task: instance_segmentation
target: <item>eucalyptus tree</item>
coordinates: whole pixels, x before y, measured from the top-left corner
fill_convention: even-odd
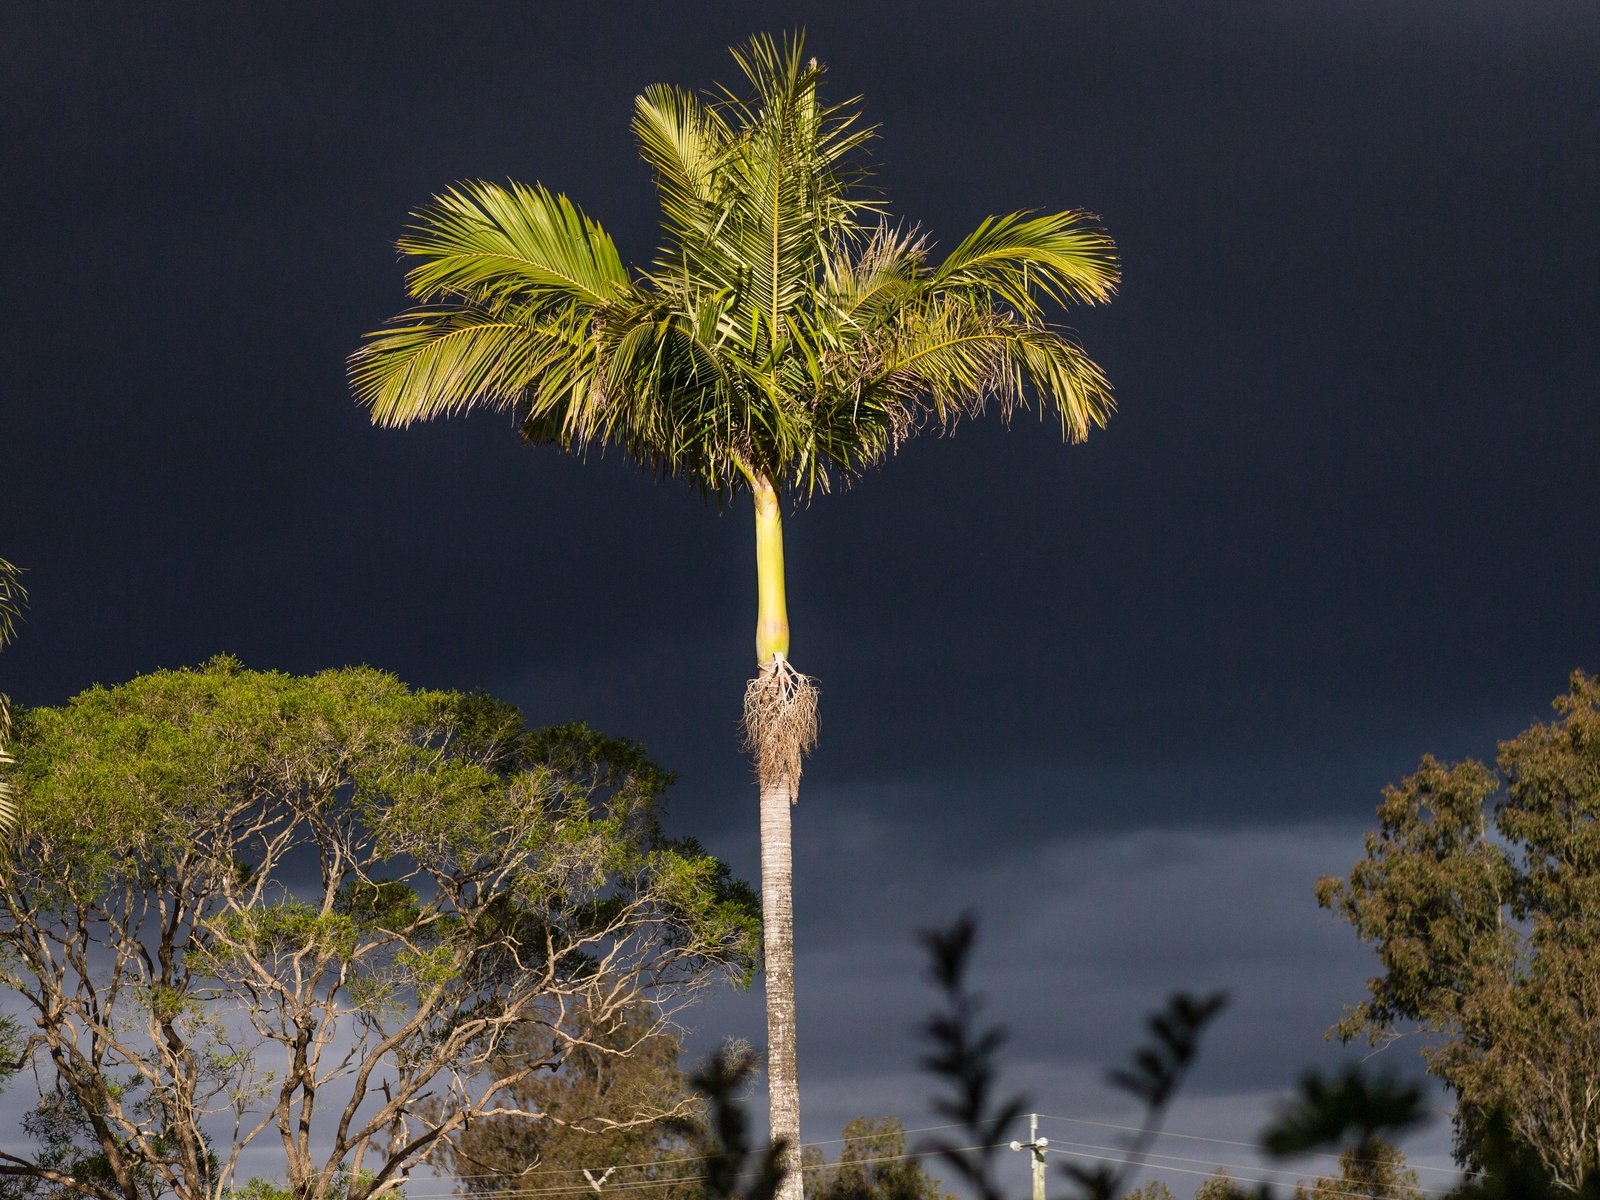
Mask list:
[[[564,196],[539,185],[460,182],[422,208],[399,243],[414,305],[371,336],[349,363],[354,390],[378,425],[396,426],[480,407],[513,410],[525,439],[575,452],[610,445],[663,476],[682,480],[723,506],[749,495],[755,521],[758,592],[756,672],[745,693],[745,729],[759,782],[772,1133],[789,1141],[791,1168],[798,1167],[798,1107],[794,1031],[790,819],[802,763],[816,736],[816,688],[790,664],[781,525],[783,502],[803,501],[891,457],[908,438],[995,406],[1003,417],[1034,399],[1058,415],[1065,438],[1080,441],[1112,411],[1110,385],[1071,334],[1047,319],[1060,304],[1108,300],[1118,279],[1114,246],[1092,216],[1076,211],[989,216],[941,259],[918,229],[892,224],[867,179],[861,152],[874,135],[853,100],[829,105],[818,94],[824,71],[799,40],[757,36],[732,52],[747,87],[700,96],[669,85],[650,87],[636,102],[632,129],[659,188],[663,237],[653,264],[629,271],[606,232]],[[800,1180],[792,1168],[788,1193],[797,1200]]]
[[[1484,1166],[1499,1121],[1514,1148],[1530,1153],[1559,1189],[1575,1194],[1600,1175],[1600,826],[1600,679],[1579,671],[1555,706],[1559,720],[1538,723],[1500,744],[1496,768],[1471,759],[1450,765],[1426,755],[1415,773],[1385,791],[1361,858],[1346,877],[1330,876],[1317,882],[1316,899],[1374,946],[1383,969],[1330,1033],[1383,1046],[1420,1032],[1426,1068],[1455,1091],[1456,1154],[1464,1165]]]
[[[758,947],[754,895],[693,842],[664,836],[658,806],[670,778],[635,745],[576,726],[528,730],[513,707],[482,694],[414,690],[369,667],[292,676],[218,659],[197,670],[162,671],[19,714],[20,809],[16,849],[0,878],[0,1003],[22,1015],[5,1057],[38,1087],[38,1105],[23,1123],[37,1150],[0,1138],[0,1197],[214,1200],[253,1194],[239,1176],[263,1145],[279,1146],[287,1200],[373,1200],[394,1195],[410,1170],[490,1116],[560,1122],[524,1085],[535,1076],[600,1069],[669,1033],[674,1012],[721,979],[751,973]],[[645,1125],[688,1108],[688,1101],[661,1088],[612,1111],[612,1125]]]

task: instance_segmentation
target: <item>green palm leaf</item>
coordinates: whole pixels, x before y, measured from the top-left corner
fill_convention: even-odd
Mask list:
[[[5,559],[0,559],[0,648],[14,641],[16,622],[20,619],[28,594],[21,583],[22,570]]]
[[[370,334],[366,345],[350,358],[351,379],[357,397],[371,408],[374,422],[393,427],[482,405],[502,408],[517,402],[537,376],[539,366],[551,358],[545,327],[509,312],[471,305],[439,306],[412,309],[399,315],[390,327]]]
[[[408,287],[414,298],[424,299],[441,294],[472,298],[516,299],[536,305],[573,301],[600,306],[626,292],[631,283],[609,235],[566,198],[541,187],[513,183],[507,187],[471,181],[452,188],[415,214],[417,223],[397,244],[402,253],[423,260],[408,273]]]
[[[701,277],[719,264],[701,259],[698,250],[714,240],[720,174],[731,134],[718,114],[681,89],[660,85],[649,88],[636,101],[633,127],[642,157],[653,169],[660,200],[663,228],[669,239],[657,264],[663,270]],[[736,281],[723,280],[726,286]]]
[[[1041,298],[1055,304],[1103,302],[1111,298],[1119,278],[1114,245],[1090,214],[1068,211],[1034,217],[1026,212],[987,218],[957,246],[932,275],[934,286],[992,298],[1011,306],[1028,321],[1039,319]]]

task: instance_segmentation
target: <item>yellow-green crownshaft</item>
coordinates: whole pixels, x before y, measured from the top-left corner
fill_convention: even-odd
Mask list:
[[[763,475],[754,480],[754,494],[758,591],[758,620],[756,630],[756,657],[758,665],[765,666],[776,656],[789,657],[789,628],[786,607],[780,500],[775,490]]]

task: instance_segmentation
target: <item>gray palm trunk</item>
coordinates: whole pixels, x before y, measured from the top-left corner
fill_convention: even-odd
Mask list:
[[[761,781],[760,802],[761,883],[764,929],[764,950],[768,1047],[768,1080],[772,1139],[785,1141],[785,1176],[778,1200],[802,1200],[799,1094],[798,1090],[792,892],[791,789],[786,775]]]

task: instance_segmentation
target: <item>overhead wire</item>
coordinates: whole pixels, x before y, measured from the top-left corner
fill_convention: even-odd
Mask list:
[[[1167,1171],[1185,1174],[1212,1175],[1219,1169],[1228,1173],[1239,1172],[1238,1178],[1243,1182],[1276,1182],[1272,1177],[1292,1177],[1298,1182],[1305,1182],[1304,1172],[1287,1168],[1278,1168],[1255,1164],[1245,1164],[1149,1153],[1137,1160],[1130,1159],[1125,1150],[1082,1143],[1066,1143],[1086,1149],[1060,1150],[1053,1144],[1045,1149],[1045,1153],[1116,1163],[1122,1165],[1138,1165],[1153,1171]],[[1354,1197],[1358,1200],[1369,1200],[1367,1194],[1323,1189],[1317,1193],[1318,1200],[1324,1197]],[[1447,1193],[1439,1189],[1419,1187],[1407,1191],[1419,1191],[1426,1196],[1442,1196]],[[1168,1165],[1168,1162],[1186,1162],[1211,1167],[1211,1171]],[[1088,1153],[1087,1149],[1110,1152],[1105,1154]],[[1153,1160],[1169,1160],[1161,1163]]]
[[[513,1186],[441,1192],[420,1192],[408,1187],[406,1191],[407,1200],[444,1200],[465,1195],[474,1198],[576,1195],[602,1192],[591,1181],[546,1188],[532,1188]],[[709,1176],[699,1174],[604,1185],[603,1192],[635,1191],[705,1181]],[[887,1155],[852,1161],[852,1166],[928,1157],[947,1152],[940,1150],[910,1151],[896,1155]],[[704,1161],[714,1156],[699,1156],[691,1159],[667,1159],[649,1163],[619,1164],[616,1168],[666,1166],[679,1162]],[[950,1147],[949,1152],[961,1153],[1003,1147],[999,1143],[989,1146],[981,1145]],[[803,1172],[827,1169],[840,1164],[816,1163],[801,1167]],[[582,1174],[583,1168],[551,1169],[551,1174]],[[906,1131],[919,1133],[959,1127],[953,1124]],[[482,1174],[471,1176],[455,1176],[451,1178],[506,1178],[506,1174]],[[825,1142],[807,1143],[806,1147],[834,1144],[847,1139],[835,1139]],[[754,1177],[746,1172],[739,1175],[741,1179]],[[530,1178],[541,1172],[530,1172]]]
[[[680,1158],[656,1159],[645,1162],[615,1164],[615,1170],[622,1170],[660,1166],[664,1162],[676,1163],[706,1161],[715,1155],[700,1155]],[[964,1123],[957,1122],[939,1125],[899,1130],[903,1136],[935,1132],[964,1127]],[[839,1138],[802,1143],[802,1150],[842,1144],[852,1139]],[[452,1175],[454,1179],[463,1180],[505,1177],[506,1172],[483,1172],[485,1173]],[[573,1175],[581,1175],[586,1168],[550,1168],[540,1169],[541,1173]],[[589,1170],[606,1169],[602,1167],[590,1167]]]
[[[1123,1132],[1142,1133],[1142,1127],[1088,1119],[1058,1116],[1040,1113],[1038,1119],[1110,1129]],[[1157,1137],[1166,1137],[1245,1148],[1255,1150],[1260,1148],[1259,1143],[1233,1140],[1174,1132],[1163,1128]],[[1481,1176],[1481,1172],[1462,1169],[1407,1163],[1408,1169],[1456,1175]],[[1339,1161],[1343,1156],[1324,1152],[1312,1152],[1301,1156],[1308,1158],[1321,1158]]]
[[[581,1182],[545,1187],[524,1187],[511,1184],[495,1188],[426,1193],[407,1188],[407,1200],[448,1200],[465,1195],[477,1200],[495,1200],[502,1197],[571,1196],[602,1193],[585,1174],[585,1168],[537,1168],[527,1173],[530,1181],[555,1176],[586,1176]],[[1271,1176],[1305,1178],[1302,1170],[1149,1152],[1138,1161],[1150,1170],[1208,1177],[1220,1169],[1236,1175],[1241,1182],[1271,1182]],[[1131,1163],[1125,1148],[1080,1142],[1059,1142],[1045,1149],[1046,1153],[1125,1165]],[[706,1174],[607,1183],[602,1192],[638,1191],[706,1181]],[[630,1170],[658,1168],[709,1161],[713,1154],[619,1164],[588,1169]],[[1135,1133],[1143,1132],[1138,1126],[1040,1113],[1041,1120]],[[1157,1136],[1248,1149],[1259,1149],[1257,1143],[1163,1130]],[[921,1150],[854,1160],[856,1166],[923,1158],[939,1155],[939,1150]],[[903,1135],[930,1133],[961,1127],[961,1122],[902,1130]],[[505,1171],[450,1176],[457,1181],[509,1178]],[[1472,1175],[1479,1174],[1420,1164],[1406,1164],[1409,1170]],[[843,1144],[851,1139],[841,1138],[804,1143],[803,1150]],[[1319,1196],[1365,1200],[1360,1194],[1324,1189]],[[1003,1143],[992,1146],[951,1147],[955,1153],[1000,1148]],[[814,1163],[802,1167],[803,1172],[827,1169],[840,1164]],[[1343,1156],[1318,1152],[1304,1157],[1341,1160]],[[1444,1195],[1442,1191],[1425,1187],[1417,1189],[1425,1195]],[[1213,1170],[1179,1166],[1174,1163],[1193,1163]]]

